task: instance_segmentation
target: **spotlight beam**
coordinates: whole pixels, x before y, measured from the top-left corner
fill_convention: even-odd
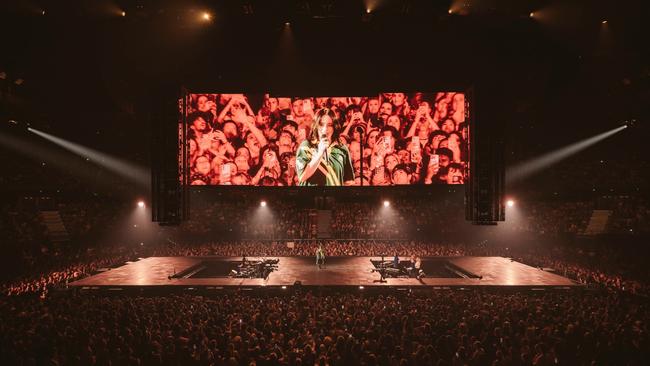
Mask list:
[[[148,186],[150,182],[150,178],[148,172],[143,168],[136,165],[120,159],[112,157],[107,154],[101,152],[63,139],[32,128],[28,128],[29,131],[67,150],[89,159],[111,171],[132,181],[144,187]]]
[[[559,149],[529,160],[507,169],[506,176],[506,185],[527,177],[561,161],[627,128],[627,124],[578,142],[569,145]]]
[[[17,137],[0,133],[0,153],[4,153],[4,149],[12,151],[36,162],[44,163],[61,171],[73,175],[78,178],[83,182],[95,187],[99,187],[112,192],[116,187],[104,179],[99,179],[97,172],[90,171],[87,166],[77,159],[73,159],[70,154],[59,149],[41,144],[36,143],[23,137]]]

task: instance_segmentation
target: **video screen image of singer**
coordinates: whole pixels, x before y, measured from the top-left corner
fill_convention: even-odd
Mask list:
[[[275,97],[268,94],[188,94],[186,114],[180,123],[186,123],[185,139],[179,146],[187,146],[187,182],[191,185],[316,186],[366,186],[463,184],[468,178],[469,142],[468,103],[463,92],[402,93],[390,92],[372,96],[336,97]]]

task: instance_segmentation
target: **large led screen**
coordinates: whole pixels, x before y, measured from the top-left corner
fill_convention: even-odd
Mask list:
[[[180,133],[182,151],[178,158],[184,165],[185,183],[193,185],[313,186],[363,186],[463,184],[468,177],[469,167],[468,124],[466,120],[468,105],[464,93],[452,92],[414,93],[388,92],[377,95],[348,97],[277,97],[266,94],[187,94]]]

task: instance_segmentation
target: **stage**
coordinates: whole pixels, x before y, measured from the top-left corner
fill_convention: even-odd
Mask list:
[[[228,270],[241,263],[241,257],[146,257],[68,284],[73,288],[88,290],[108,289],[113,290],[141,288],[199,288],[278,287],[299,285],[303,286],[358,287],[420,287],[443,288],[494,287],[523,288],[561,288],[565,289],[581,286],[568,278],[501,257],[460,257],[422,257],[422,267],[428,275],[423,278],[388,278],[382,283],[378,273],[372,271],[374,267],[371,260],[380,260],[380,257],[328,257],[324,269],[317,268],[314,257],[276,257],[279,261],[277,270],[269,274],[267,278],[231,278],[227,276]],[[258,260],[256,256],[248,260]]]

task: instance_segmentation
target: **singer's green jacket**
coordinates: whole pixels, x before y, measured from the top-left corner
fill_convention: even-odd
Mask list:
[[[350,181],[354,181],[354,172],[349,151],[346,146],[338,143],[334,143],[328,148],[327,161],[325,156],[322,157],[318,168],[310,178],[298,184],[302,186],[342,186],[344,182]],[[313,155],[317,153],[317,146],[306,140],[301,143],[296,152],[296,173],[300,179],[307,165],[311,160]]]

